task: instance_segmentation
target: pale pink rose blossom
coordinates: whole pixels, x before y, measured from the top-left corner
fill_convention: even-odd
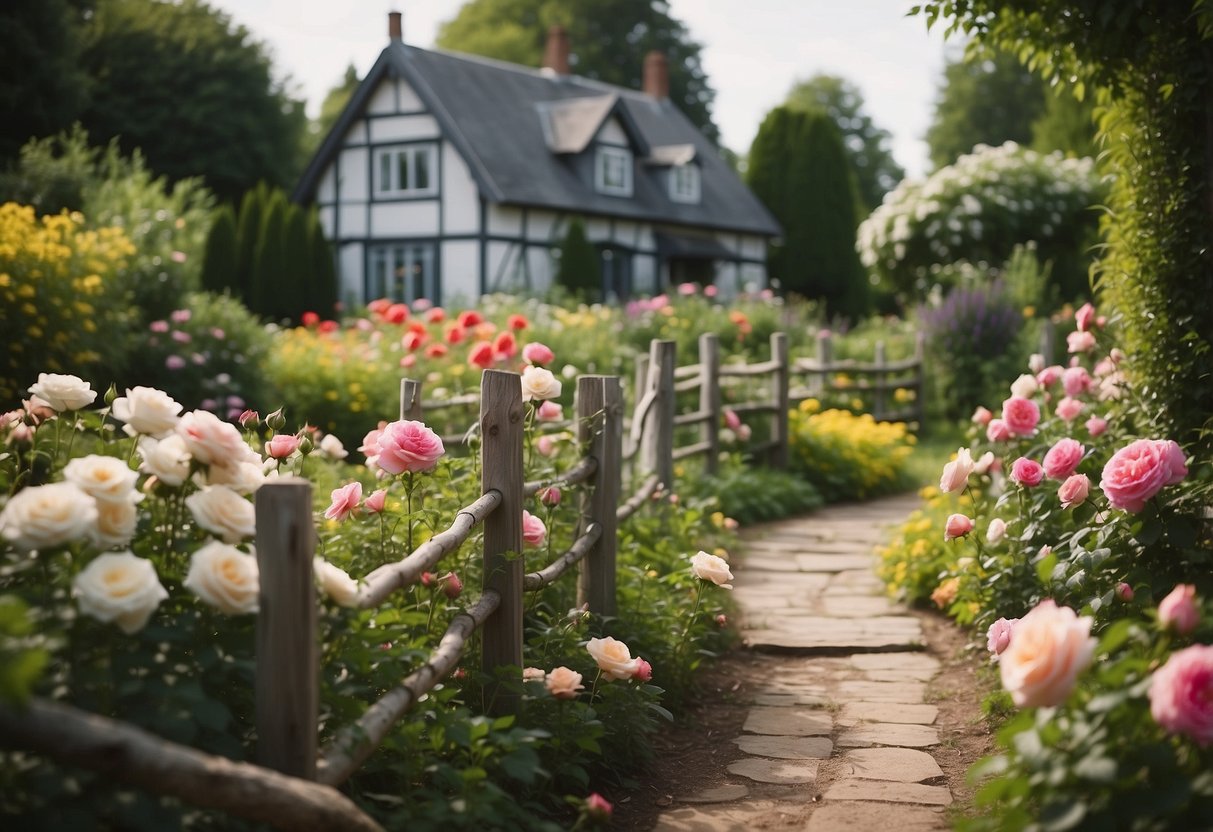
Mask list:
[[[725,426],[731,430],[736,431],[741,427],[742,423],[738,414],[730,408],[724,408],[723,415]]]
[[[1038,353],[1034,353],[1029,357],[1028,367],[1033,374],[1038,374],[1046,367],[1044,355]]]
[[[971,456],[971,451],[967,448],[962,447],[957,450],[956,458],[945,465],[941,477],[939,487],[942,492],[949,493],[962,490],[967,484],[968,478],[974,468],[974,463]]]
[[[1079,616],[1069,607],[1058,607],[1053,600],[1044,600],[1016,623],[1008,646],[1000,656],[1000,673],[1003,685],[1018,707],[1056,706],[1064,702],[1072,690],[1079,673],[1089,665],[1093,657],[1097,641],[1089,635],[1093,619]]]
[[[1097,416],[1092,416],[1085,422],[1085,426],[1088,432],[1093,438],[1099,436],[1105,432],[1108,426],[1107,420]]]
[[[362,499],[362,484],[356,480],[331,491],[331,505],[324,513],[324,518],[332,520],[343,521],[356,511]]]
[[[965,515],[957,513],[949,516],[946,521],[944,541],[948,541],[966,536],[971,532],[974,526],[973,520]]]
[[[522,534],[523,542],[528,546],[536,548],[543,546],[547,535],[547,529],[541,519],[524,510],[522,517]]]
[[[549,435],[542,435],[536,441],[536,449],[543,457],[550,457],[556,454],[558,450],[555,439]]]
[[[1148,693],[1152,718],[1168,733],[1187,736],[1203,748],[1213,744],[1213,645],[1194,645],[1173,653],[1164,665],[1152,676]]]
[[[1010,476],[1012,480],[1025,487],[1037,487],[1044,479],[1044,469],[1040,464],[1026,457],[1019,457],[1012,465]]]
[[[421,421],[401,420],[387,424],[376,441],[377,452],[376,466],[390,474],[399,474],[405,472],[421,472],[431,470],[445,452],[441,438]]]
[[[546,672],[540,668],[532,667],[525,667],[522,673],[522,680],[525,682],[531,681],[540,682],[544,682],[546,678]]]
[[[696,578],[707,581],[726,589],[734,589],[730,581],[735,579],[727,562],[722,557],[701,551],[691,557],[691,569]]]
[[[1135,594],[1133,588],[1128,584],[1124,582],[1121,582],[1116,585],[1115,590],[1116,597],[1123,602],[1127,603],[1132,601]]]
[[[993,417],[991,411],[983,406],[978,406],[971,417],[971,421],[975,424],[982,426],[988,425]]]
[[[1093,380],[1084,367],[1077,366],[1068,368],[1063,372],[1062,381],[1063,387],[1067,396],[1077,396],[1089,391],[1093,384]]]
[[[537,495],[542,504],[549,507],[554,507],[560,504],[562,497],[562,492],[560,488],[556,486],[549,486],[539,491]]]
[[[1159,622],[1164,628],[1173,630],[1181,635],[1187,635],[1196,628],[1200,620],[1200,612],[1194,584],[1178,584],[1160,603],[1158,609]]]
[[[1054,444],[1045,455],[1043,462],[1044,472],[1050,479],[1065,480],[1073,474],[1083,457],[1085,450],[1082,444],[1071,438],[1063,438]]]
[[[738,439],[743,442],[747,442],[751,438],[752,430],[748,424],[743,423],[737,428],[736,433]]]
[[[549,671],[543,681],[548,691],[554,698],[567,700],[576,698],[578,691],[583,690],[582,674],[574,671],[567,667],[561,666]]]
[[[543,401],[536,411],[536,417],[541,421],[560,421],[563,417],[563,409],[561,405],[552,401]]]
[[[1006,534],[1007,526],[1006,522],[1000,518],[993,518],[990,522],[987,528],[986,539],[987,543],[994,545],[1000,542]]]
[[[1066,479],[1059,488],[1058,496],[1064,509],[1068,509],[1084,502],[1088,498],[1090,485],[1089,478],[1082,474],[1074,474]]]
[[[1011,642],[1014,627],[1020,619],[1013,619],[999,618],[987,629],[987,648],[996,658],[1005,651]]]
[[[1040,371],[1037,375],[1037,380],[1042,388],[1046,388],[1050,387],[1060,379],[1065,369],[1058,365],[1051,365]]]
[[[1033,436],[1040,418],[1040,411],[1038,405],[1030,399],[1020,396],[1013,396],[1003,402],[1002,417],[1010,431],[1016,436],[1027,437]]]
[[[555,358],[554,353],[550,348],[543,344],[538,342],[532,342],[525,345],[522,350],[522,358],[531,365],[544,366],[552,362]]]
[[[1164,486],[1177,483],[1187,475],[1183,455],[1177,444],[1170,440],[1140,439],[1117,451],[1103,468],[1100,486],[1112,506],[1134,513],[1141,511],[1148,500],[1154,497]]]
[[[1093,305],[1088,302],[1078,309],[1075,315],[1075,319],[1077,330],[1081,332],[1086,332],[1090,330],[1095,320],[1096,314]]]
[[[1100,378],[1104,377],[1115,371],[1116,367],[1116,363],[1109,357],[1100,360],[1095,366],[1093,370],[1093,376]]]
[[[182,437],[192,458],[205,465],[229,466],[248,461],[261,462],[260,458],[246,443],[238,428],[206,410],[195,410],[183,415],[175,427],[177,434]]]
[[[369,512],[378,514],[384,510],[387,493],[385,489],[378,489],[365,499],[363,506]]]
[[[1079,400],[1068,396],[1061,399],[1058,403],[1055,409],[1055,415],[1059,418],[1068,423],[1072,422],[1084,411],[1085,405]]]
[[[298,449],[300,441],[298,437],[294,435],[284,434],[277,434],[265,443],[265,450],[267,455],[272,458],[280,460],[287,458]]]
[[[1007,441],[1011,439],[1013,435],[1011,430],[1005,421],[1000,418],[992,418],[989,422],[987,426],[986,434],[988,441],[995,442]]]
[[[1071,353],[1080,353],[1089,351],[1095,347],[1096,341],[1094,335],[1090,332],[1077,331],[1070,333],[1067,337],[1067,350]]]
[[[973,473],[979,475],[983,475],[990,471],[992,467],[996,467],[996,458],[991,451],[987,451],[977,460],[973,463]]]
[[[587,650],[595,660],[605,679],[609,681],[621,681],[633,678],[640,660],[632,657],[626,644],[611,637],[591,638],[586,645]]]
[[[595,821],[600,822],[609,821],[612,815],[613,809],[613,805],[598,793],[593,793],[587,797],[585,805],[587,815]]]
[[[1026,374],[1022,374],[1011,384],[1010,391],[1013,396],[1024,397],[1031,397],[1037,390],[1039,385],[1034,375]]]

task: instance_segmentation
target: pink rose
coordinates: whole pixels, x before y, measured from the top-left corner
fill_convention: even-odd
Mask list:
[[[974,526],[973,520],[962,514],[952,514],[947,519],[945,526],[945,542],[965,536],[971,532]]]
[[[457,575],[453,572],[449,572],[441,580],[442,591],[447,598],[452,600],[456,599],[461,595],[463,588],[463,584]]]
[[[1085,422],[1085,426],[1088,432],[1093,438],[1101,435],[1106,431],[1108,424],[1107,420],[1097,416],[1092,416]]]
[[[741,427],[742,423],[738,414],[730,408],[725,408],[723,412],[723,416],[726,427],[731,430],[736,431]]]
[[[1061,704],[1070,694],[1078,674],[1091,662],[1097,641],[1090,636],[1091,618],[1078,616],[1071,608],[1058,606],[1051,600],[1044,600],[1016,623],[1010,643],[1000,657],[1000,673],[1003,685],[1018,707],[1055,706]]]
[[[324,513],[324,517],[331,520],[344,521],[355,512],[362,497],[362,483],[355,481],[331,491],[331,505]]]
[[[1012,465],[1010,476],[1012,480],[1025,487],[1036,487],[1041,483],[1044,477],[1044,469],[1040,464],[1026,457],[1019,457]]]
[[[536,416],[541,421],[557,421],[563,418],[563,407],[554,401],[545,400],[536,410]]]
[[[1040,419],[1040,411],[1038,405],[1032,400],[1019,396],[1013,396],[1003,402],[1002,417],[1010,431],[1017,436],[1028,437],[1034,435],[1036,427]]]
[[[1037,375],[1037,381],[1042,388],[1046,388],[1051,386],[1062,376],[1063,368],[1058,365],[1052,365],[1040,371]]]
[[[556,486],[550,486],[540,490],[537,495],[542,504],[549,507],[554,507],[560,504],[562,497],[562,492],[560,488]]]
[[[379,452],[378,447],[378,441],[382,433],[382,429],[373,429],[365,435],[361,445],[358,450],[366,457],[366,462],[367,466],[373,468]]]
[[[651,664],[642,658],[637,657],[637,667],[634,673],[633,678],[641,682],[649,682],[652,677],[652,669]]]
[[[983,406],[978,406],[971,417],[971,421],[975,424],[982,426],[988,425],[993,417],[991,411]]]
[[[1093,370],[1094,376],[1102,378],[1114,372],[1116,368],[1116,365],[1111,358],[1105,358],[1097,362]]]
[[[1166,629],[1171,629],[1182,635],[1190,634],[1199,624],[1200,614],[1195,592],[1195,586],[1190,584],[1179,584],[1160,603],[1158,609],[1159,623]]]
[[[986,434],[988,441],[994,442],[1007,441],[1012,438],[1012,433],[1006,422],[1000,418],[993,418],[988,422]]]
[[[1089,351],[1094,348],[1096,342],[1095,337],[1091,332],[1079,331],[1070,333],[1067,337],[1067,350],[1071,353],[1080,353]]]
[[[205,465],[229,466],[254,459],[259,463],[261,459],[248,446],[236,426],[221,420],[214,414],[204,410],[195,410],[182,416],[176,426],[176,432],[182,437],[192,458]]]
[[[611,803],[597,793],[592,793],[586,800],[586,812],[589,817],[597,821],[606,821],[610,819],[612,814],[613,808]]]
[[[1151,714],[1156,722],[1168,733],[1186,735],[1204,748],[1213,743],[1213,645],[1193,645],[1171,655],[1165,665],[1153,674],[1148,692]]]
[[[399,474],[405,472],[420,472],[432,469],[445,452],[441,439],[421,421],[402,420],[390,423],[384,428],[376,443],[378,454],[376,461],[377,467],[391,474]]]
[[[1063,438],[1053,445],[1046,454],[1043,461],[1043,468],[1046,475],[1051,479],[1064,480],[1072,475],[1083,458],[1085,450],[1082,444],[1071,438]]]
[[[1173,441],[1140,439],[1121,449],[1114,454],[1103,469],[1100,486],[1112,506],[1134,513],[1141,511],[1147,501],[1156,495],[1164,486],[1178,482],[1187,474],[1182,452]]]
[[[1064,510],[1085,502],[1089,494],[1090,483],[1087,475],[1076,474],[1067,478],[1058,489],[1058,496]]]
[[[939,487],[942,492],[948,493],[962,490],[967,484],[968,478],[974,469],[974,463],[972,459],[970,449],[962,447],[958,449],[956,458],[945,465],[940,481]]]
[[[543,457],[550,457],[556,454],[558,450],[556,446],[556,440],[552,437],[548,435],[542,435],[536,441],[536,449]]]
[[[1093,385],[1093,381],[1085,368],[1080,366],[1067,368],[1063,373],[1062,378],[1063,387],[1067,396],[1077,396],[1089,391]]]
[[[547,673],[544,680],[546,688],[554,698],[567,700],[576,698],[578,691],[585,689],[582,681],[583,675],[566,667],[562,666],[554,669]]]
[[[365,501],[363,505],[368,512],[375,513],[380,513],[384,510],[387,492],[383,488],[373,492]]]
[[[1133,588],[1128,584],[1124,582],[1121,582],[1116,585],[1115,590],[1116,597],[1123,602],[1131,602],[1133,599],[1135,594]]]
[[[299,446],[299,439],[296,435],[278,434],[272,437],[265,445],[266,454],[270,457],[279,460],[285,459],[291,455]]]
[[[1005,651],[1011,642],[1014,627],[1020,619],[1012,619],[1000,618],[988,627],[987,636],[987,650],[997,657]]]
[[[1092,304],[1088,302],[1078,309],[1075,315],[1075,320],[1078,332],[1088,332],[1095,320],[1096,315]]]
[[[522,537],[525,544],[529,546],[537,548],[543,546],[546,538],[547,530],[542,520],[534,516],[524,509],[522,517]]]
[[[1081,414],[1085,407],[1081,401],[1067,396],[1059,401],[1055,410],[1055,415],[1067,423],[1071,422]]]

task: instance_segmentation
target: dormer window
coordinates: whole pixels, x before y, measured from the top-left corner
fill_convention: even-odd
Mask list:
[[[700,171],[696,164],[684,164],[671,166],[669,173],[669,196],[672,201],[681,203],[696,204],[700,201],[701,186]]]
[[[381,147],[376,150],[375,183],[375,197],[382,198],[431,196],[437,193],[436,145],[428,143]]]
[[[627,148],[612,146],[599,146],[596,153],[595,172],[595,186],[597,191],[608,195],[630,197],[633,191],[633,160],[631,152]]]

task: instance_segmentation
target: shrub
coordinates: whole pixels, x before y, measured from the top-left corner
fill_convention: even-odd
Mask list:
[[[564,237],[559,247],[559,258],[554,284],[565,289],[574,297],[583,301],[596,302],[602,299],[602,278],[598,252],[588,240],[583,222],[578,217],[570,221]]]
[[[821,494],[827,502],[863,499],[894,492],[906,487],[903,466],[911,451],[914,440],[902,423],[877,423],[870,414],[856,415],[848,411],[835,409],[821,411],[819,402],[807,398],[791,415],[789,432],[793,470],[802,474]]]
[[[691,477],[684,491],[702,498],[715,497],[720,508],[721,518],[731,518],[743,525],[769,521],[807,512],[820,507],[825,502],[813,485],[796,473],[746,464],[738,456],[730,455],[723,460],[716,475]]]

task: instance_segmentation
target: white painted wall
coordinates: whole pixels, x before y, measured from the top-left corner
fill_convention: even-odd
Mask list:
[[[488,229],[489,233],[517,237],[521,236],[522,228],[522,209],[512,206],[506,206],[494,204],[490,204],[487,211]]]
[[[657,294],[658,288],[657,259],[655,255],[647,254],[638,254],[633,256],[632,265],[633,292],[637,294]]]
[[[335,236],[335,227],[336,209],[332,206],[327,206],[318,208],[318,218],[325,236],[329,241],[333,241]]]
[[[478,190],[466,163],[454,146],[449,142],[443,142],[441,148],[443,232],[447,234],[472,233],[479,231],[479,207]]]
[[[361,147],[346,148],[341,151],[339,192],[336,197],[344,203],[357,202],[364,202],[369,198],[368,168],[368,149]]]
[[[610,239],[610,224],[608,220],[599,218],[590,218],[585,222],[586,238],[592,242],[600,242]]]
[[[527,239],[556,245],[563,236],[563,232],[553,237],[553,230],[556,226],[557,216],[554,212],[532,210],[528,216]]]
[[[336,197],[336,181],[335,168],[333,165],[329,165],[321,176],[317,191],[316,199],[318,203],[332,203]]]
[[[626,145],[630,144],[627,134],[616,117],[612,116],[603,123],[595,137],[597,141],[617,145]]]
[[[530,268],[533,290],[540,293],[546,292],[552,287],[555,277],[554,264],[550,248],[532,246],[527,249],[527,260]]]
[[[426,109],[411,86],[403,78],[396,81],[399,100],[399,112],[411,112]]]
[[[339,276],[339,298],[347,307],[356,306],[367,301],[362,297],[363,289],[363,245],[359,243],[347,243],[339,246],[338,256]]]
[[[370,139],[373,144],[438,138],[440,134],[439,126],[433,116],[426,114],[404,115],[373,119],[370,123]]]
[[[436,237],[439,232],[439,204],[437,200],[412,200],[408,201],[372,203],[370,212],[371,218],[371,225],[368,236],[378,238]]]
[[[766,275],[764,267],[756,264],[742,264],[739,277],[742,290],[747,291],[760,290],[767,287]]]
[[[364,237],[368,234],[366,202],[359,203],[345,203],[339,206],[339,222],[341,239],[347,239],[353,237]]]
[[[352,123],[346,134],[344,141],[345,144],[365,144],[368,138],[367,131],[366,120],[360,119]]]
[[[514,271],[518,262],[519,246],[503,242],[490,242],[487,247],[487,269],[485,277],[485,284],[489,293],[497,291],[507,291],[513,287]]]
[[[392,78],[385,77],[380,82],[370,98],[366,111],[373,114],[385,114],[397,112],[396,99],[396,85]]]
[[[479,296],[479,285],[478,270],[479,266],[478,245],[477,241],[448,241],[441,244],[442,289],[442,301],[444,305],[451,306],[461,300],[469,304],[474,303]]]

